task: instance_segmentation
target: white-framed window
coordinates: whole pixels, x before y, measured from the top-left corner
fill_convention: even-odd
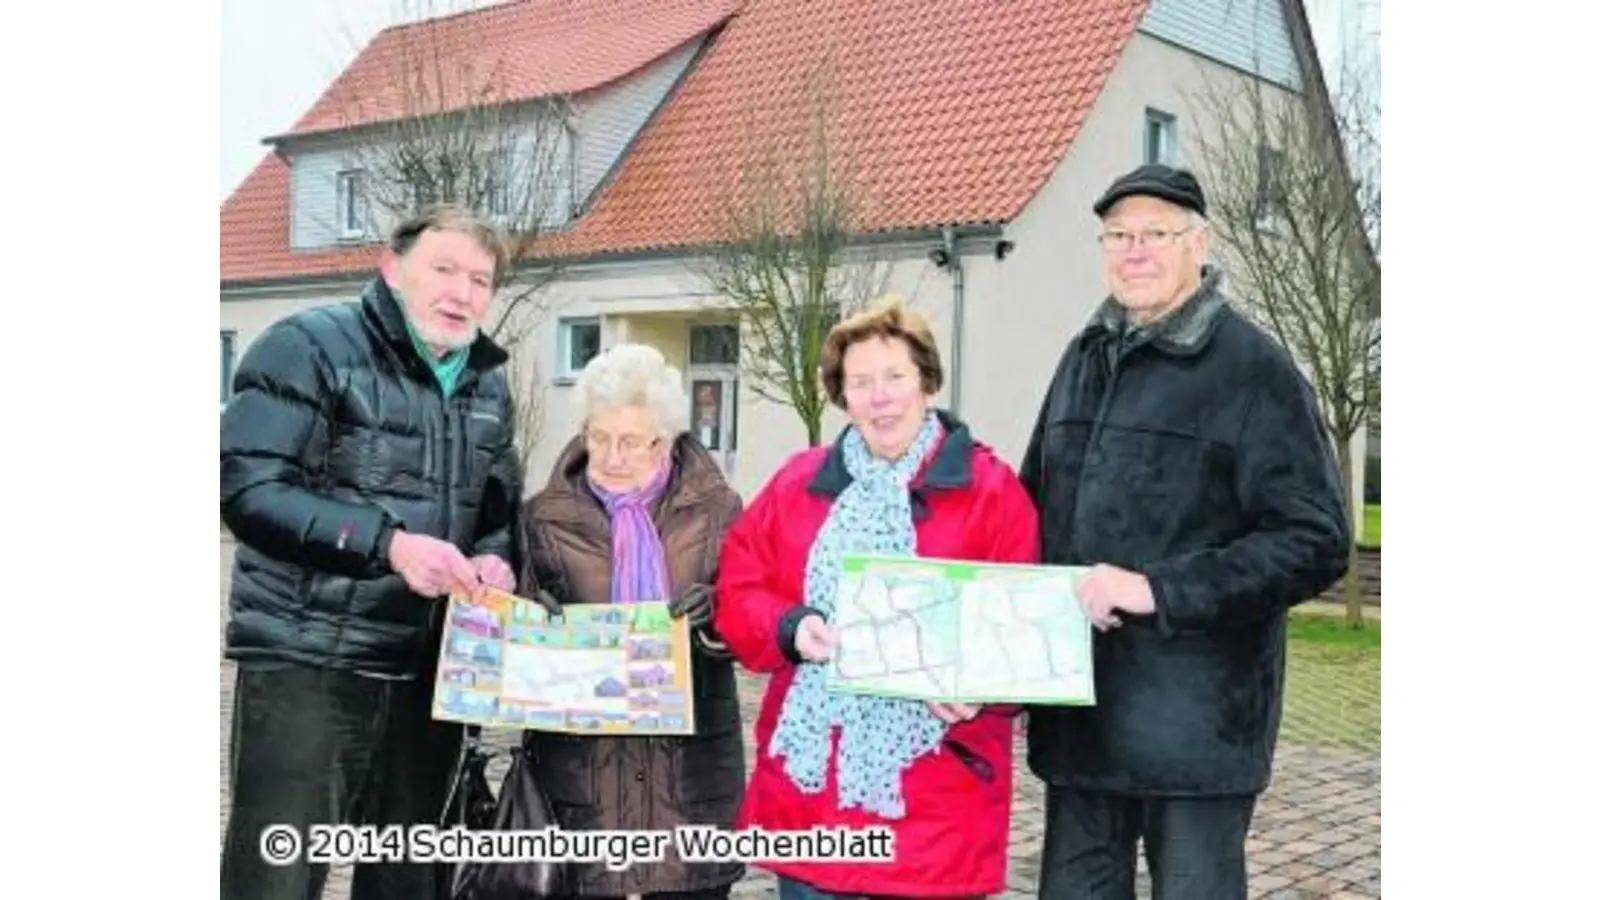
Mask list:
[[[510,214],[509,187],[503,176],[497,175],[488,183],[484,207],[487,215],[495,217],[503,222]]]
[[[235,362],[235,344],[236,332],[231,330],[221,330],[221,405],[225,408],[232,394],[232,385]]]
[[[586,198],[579,197],[579,164],[583,143],[580,132],[573,122],[564,122],[561,182],[564,195],[558,207],[559,222],[557,227],[564,227],[574,222],[584,211],[583,204]]]
[[[487,215],[497,217],[504,221],[512,212],[512,187],[516,171],[515,158],[512,146],[499,146],[485,157],[485,187],[484,210]]]
[[[696,324],[689,327],[689,362],[691,366],[737,365],[739,360],[739,326],[735,324],[716,324],[704,325]]]
[[[364,188],[364,173],[359,168],[338,172],[336,184],[336,229],[341,239],[359,239],[368,235],[367,199]]]
[[[430,180],[426,183],[417,183],[409,185],[413,210],[419,210],[434,203],[438,202],[438,194]]]
[[[558,322],[558,338],[556,378],[568,381],[576,378],[582,370],[601,350],[601,322],[595,317],[563,318]]]
[[[1143,140],[1143,162],[1147,164],[1157,163],[1167,165],[1177,165],[1177,146],[1176,119],[1173,115],[1154,108],[1147,108],[1145,112]]]
[[[1263,142],[1258,146],[1256,206],[1256,226],[1259,231],[1271,234],[1281,234],[1287,228],[1288,195],[1284,180],[1286,176],[1286,158],[1284,152]]]

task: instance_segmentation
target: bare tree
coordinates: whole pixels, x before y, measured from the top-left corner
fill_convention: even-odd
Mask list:
[[[1350,443],[1365,423],[1376,421],[1381,385],[1380,273],[1381,189],[1374,172],[1379,149],[1375,98],[1364,95],[1358,73],[1344,73],[1339,95],[1329,100],[1318,76],[1310,76],[1304,96],[1288,93],[1253,79],[1208,80],[1192,99],[1199,114],[1214,122],[1213,131],[1196,138],[1207,188],[1209,219],[1234,270],[1236,294],[1245,309],[1282,343],[1308,374],[1338,454],[1353,535],[1360,533],[1361,519],[1353,499],[1355,464]],[[1350,569],[1344,584],[1347,620],[1354,628],[1362,625],[1362,585],[1353,541]],[[1361,177],[1352,171],[1351,160],[1361,161]]]
[[[839,144],[824,62],[804,84],[805,113],[798,134],[774,134],[753,120],[747,127],[746,153],[729,191],[720,199],[725,242],[713,247],[698,268],[717,296],[715,303],[738,313],[741,325],[740,369],[756,396],[793,409],[805,427],[809,446],[821,444],[821,422],[828,403],[820,381],[821,350],[831,326],[883,293],[891,270],[873,249],[857,242],[867,194],[846,149]]]
[[[485,16],[456,15],[425,0],[402,0],[402,20],[415,20],[389,39],[376,63],[377,76],[355,87],[344,112],[349,118],[347,167],[359,175],[359,195],[340,196],[340,215],[363,214],[378,233],[430,203],[456,202],[502,224],[509,241],[506,271],[501,273],[494,310],[485,331],[512,354],[508,371],[517,408],[517,435],[524,465],[536,446],[544,409],[536,361],[520,346],[551,313],[550,285],[559,275],[559,266],[536,255],[540,239],[569,218],[575,201],[569,102],[566,97],[522,98],[513,94],[511,60],[484,54],[489,43]]]
[[[540,237],[568,218],[573,201],[569,104],[564,96],[525,100],[512,95],[512,60],[483,54],[488,25],[483,17],[448,15],[425,0],[405,0],[405,17],[418,19],[394,36],[377,62],[381,76],[359,88],[346,108],[353,125],[349,162],[360,175],[361,197],[374,223],[384,227],[433,202],[455,202],[498,221],[510,236],[508,271],[489,335],[501,341],[524,305],[534,303],[558,272],[533,254]]]
[[[513,432],[518,454],[519,472],[523,473],[523,492],[532,492],[543,486],[536,483],[531,466],[544,425],[548,393],[547,382],[541,369],[542,354],[525,352],[511,354],[506,366],[508,380],[512,387],[512,414]],[[511,319],[501,340],[505,346],[519,347],[541,326],[549,306],[540,296],[537,308],[525,307],[524,314]]]

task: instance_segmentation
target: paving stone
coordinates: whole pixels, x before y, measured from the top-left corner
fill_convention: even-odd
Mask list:
[[[1251,900],[1380,898],[1381,864],[1380,765],[1377,757],[1323,748],[1281,745],[1273,783],[1261,798],[1247,844]],[[1023,738],[1019,733],[1012,806],[1013,821],[1004,898],[1036,898],[1044,834],[1044,790],[1026,766]],[[221,664],[219,700],[222,738],[219,778],[221,785],[219,832],[226,827],[228,746],[234,667],[225,661]],[[761,676],[740,675],[740,699],[746,722],[747,772],[754,760],[750,734],[765,681]],[[773,875],[753,867],[731,894],[739,900],[772,900],[776,895]],[[323,900],[347,900],[349,891],[350,867],[332,868]],[[1136,888],[1139,898],[1150,897],[1149,877],[1141,853]],[[231,552],[226,543],[223,552],[223,617],[226,613],[226,581]],[[489,774],[497,780],[506,762],[501,758]]]

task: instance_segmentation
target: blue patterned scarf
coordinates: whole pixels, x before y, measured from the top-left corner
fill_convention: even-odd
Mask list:
[[[898,819],[906,814],[900,780],[906,767],[941,744],[947,727],[920,701],[829,693],[825,685],[827,663],[803,662],[784,700],[769,752],[784,757],[787,774],[803,792],[814,794],[823,790],[833,727],[840,728],[837,762],[838,804],[841,809],[859,807],[885,818]],[[916,543],[908,485],[941,432],[936,418],[931,413],[903,458],[893,463],[872,456],[858,430],[852,426],[841,439],[842,459],[853,480],[834,503],[809,552],[805,581],[805,603],[830,621],[834,607],[841,556],[850,552],[915,555]]]

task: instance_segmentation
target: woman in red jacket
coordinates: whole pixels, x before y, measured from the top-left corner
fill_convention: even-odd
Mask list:
[[[829,399],[852,419],[834,445],[801,452],[784,465],[731,528],[723,546],[714,626],[742,664],[771,676],[756,724],[757,759],[737,826],[775,831],[886,826],[894,833],[893,861],[761,862],[779,876],[779,900],[848,896],[973,897],[1002,891],[1010,816],[1014,708],[969,706],[829,693],[824,687],[825,663],[836,639],[828,624],[841,555],[858,552],[1003,562],[1035,562],[1038,551],[1037,514],[1014,472],[952,416],[929,407],[944,378],[937,348],[925,319],[894,297],[835,326],[822,349],[822,376]]]

